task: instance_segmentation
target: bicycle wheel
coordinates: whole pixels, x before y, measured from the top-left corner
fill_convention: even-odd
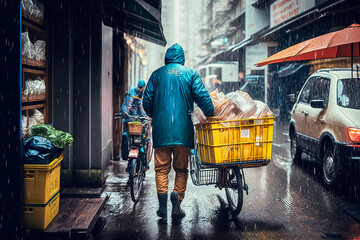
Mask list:
[[[242,177],[240,173],[240,171],[238,167],[234,167],[232,168],[228,168],[226,171],[226,186],[225,188],[226,194],[230,209],[232,215],[238,215],[240,212],[242,208],[243,202],[243,194]]]
[[[131,168],[129,172],[130,172],[130,187],[131,197],[134,203],[136,203],[139,201],[140,197],[140,193],[141,193],[144,176],[144,171],[142,161],[141,161],[138,159],[131,159],[131,165],[130,163]]]

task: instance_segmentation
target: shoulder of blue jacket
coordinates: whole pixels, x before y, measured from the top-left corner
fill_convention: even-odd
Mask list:
[[[138,89],[135,87],[131,89],[130,90],[128,94],[132,96],[137,96],[138,95],[136,90]]]

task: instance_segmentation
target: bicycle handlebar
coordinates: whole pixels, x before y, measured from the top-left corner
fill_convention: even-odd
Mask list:
[[[134,116],[130,115],[126,116],[122,113],[115,113],[115,119],[119,119],[120,117],[120,119],[127,118],[132,118],[136,120],[148,120],[150,119],[146,116],[147,117],[138,116]]]

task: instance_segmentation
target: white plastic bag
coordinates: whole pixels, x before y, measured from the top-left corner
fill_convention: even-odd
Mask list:
[[[33,16],[40,18],[43,18],[43,14],[36,4],[34,4],[32,0],[23,0],[21,1],[22,5],[22,8]]]
[[[250,95],[245,92],[241,91],[237,90],[239,91],[229,93],[226,95],[240,112],[237,116],[238,119],[245,119],[251,117],[252,115],[256,110],[256,105],[252,98],[251,99]]]
[[[46,87],[45,82],[46,81],[42,80],[40,82],[39,88],[38,92],[39,90],[39,94],[45,94]]]
[[[24,95],[32,95],[36,94],[35,91],[35,86],[34,81],[29,78],[25,81],[25,88]]]
[[[28,32],[24,32],[23,34],[22,32],[22,56],[24,56],[30,59],[33,59],[34,55],[34,46],[31,42],[29,37],[29,33]]]
[[[44,61],[45,59],[45,54],[46,42],[43,40],[39,40],[35,42],[34,47],[34,56],[35,60],[37,60]]]
[[[41,80],[33,80],[33,94],[40,94],[41,84]]]
[[[43,18],[43,14],[37,6],[36,4],[32,4],[34,5],[30,5],[29,10],[29,11],[31,15],[39,18]]]
[[[33,7],[33,3],[32,0],[23,0],[21,1],[22,5],[22,8],[26,11],[30,13],[30,9],[32,5]]]
[[[26,138],[28,134],[27,119],[28,118],[24,115],[22,115],[22,121],[21,119],[22,127],[22,132],[23,138]]]
[[[38,80],[33,80],[29,79],[25,81],[25,85],[23,93],[25,95],[32,95],[41,94],[45,94],[46,87],[45,85],[45,81],[40,79]]]
[[[214,108],[214,113],[217,118],[221,121],[226,120],[228,120],[229,116],[231,116],[235,108],[234,104],[226,97],[224,93],[220,92],[219,93],[217,89],[215,90],[209,94],[212,100],[212,101]]]
[[[24,87],[24,93],[22,94],[27,95],[33,95],[34,93],[34,84],[33,79],[32,81],[29,77],[25,82]]]
[[[255,100],[256,107],[256,111],[254,112],[250,118],[256,118],[269,117],[273,116],[273,114],[269,107],[264,103],[261,101]]]
[[[43,115],[39,110],[35,109],[34,110],[32,117],[36,122],[35,125],[38,124],[43,124],[44,122],[44,117]]]
[[[30,90],[29,89],[29,85],[28,80],[26,81],[25,82],[23,90],[23,95],[29,95]]]

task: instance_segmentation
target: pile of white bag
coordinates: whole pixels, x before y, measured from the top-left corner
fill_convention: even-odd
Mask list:
[[[265,117],[269,117],[274,116],[272,112],[266,104],[261,101],[253,100],[248,93],[239,90],[235,92],[231,92],[225,95],[224,93],[220,92],[219,93],[217,89],[210,93],[210,94],[214,107],[214,114],[218,119],[220,121],[240,119],[258,118]],[[194,124],[206,122],[206,118],[200,108],[196,107],[192,114],[192,120]]]
[[[29,78],[25,81],[23,95],[30,95],[45,94],[46,87],[45,82],[39,75],[35,80]]]
[[[28,32],[23,32],[22,35],[22,56],[24,56],[29,59],[39,60],[40,61],[44,61],[45,59],[45,52],[46,44],[44,40],[37,40],[34,45],[30,40]]]

